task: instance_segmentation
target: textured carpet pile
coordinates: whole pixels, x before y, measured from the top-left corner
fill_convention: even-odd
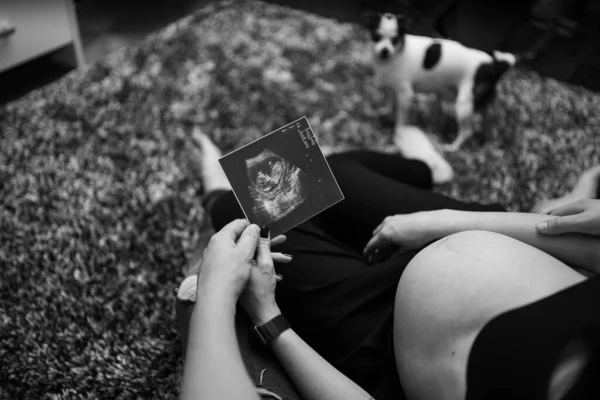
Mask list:
[[[385,98],[373,85],[367,47],[368,35],[362,28],[263,3],[249,2],[221,2],[153,34],[137,47],[124,50],[0,109],[0,399],[42,398],[176,398],[182,364],[173,308],[174,292],[189,253],[207,222],[201,204],[202,187],[186,158],[190,132],[198,126],[227,152],[306,114],[321,143],[338,148],[360,147],[392,151],[392,129],[380,117]],[[600,162],[600,96],[524,71],[512,71],[501,81],[499,99],[492,105],[482,123],[482,135],[448,158],[456,170],[457,180],[439,190],[465,200],[503,203],[513,210],[527,210],[537,199],[561,194],[568,190],[582,169]],[[451,139],[452,120],[431,98],[421,98],[414,107],[412,121],[443,142]]]

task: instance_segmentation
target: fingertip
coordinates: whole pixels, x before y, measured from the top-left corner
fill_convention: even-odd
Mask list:
[[[260,227],[256,224],[248,224],[248,225],[246,228],[247,232],[251,234],[256,237],[259,237],[260,235]]]
[[[250,224],[251,225],[247,219],[240,218],[236,220],[236,223],[242,224],[243,225],[247,228]]]
[[[276,246],[284,243],[287,241],[287,237],[284,235],[279,235],[272,238],[271,239],[271,246]]]
[[[293,257],[291,255],[279,253],[280,252],[271,252],[270,254],[273,261],[273,262],[281,264],[287,264],[293,261]]]
[[[268,227],[266,226],[262,226],[260,229],[260,237],[264,239],[269,239],[270,235],[270,232]]]
[[[372,237],[366,245],[363,251],[363,255],[364,253],[365,255],[372,251],[375,245],[376,241],[376,237]]]
[[[564,225],[561,217],[553,217],[555,218],[548,219],[544,221],[539,222],[536,226],[538,232],[543,234],[550,235],[558,235],[564,232]]]
[[[248,250],[250,252],[254,253],[255,250],[259,242],[259,236],[260,228],[255,224],[249,224],[244,230],[236,244],[244,249]]]
[[[543,220],[545,221],[541,221],[536,224],[536,229],[539,231],[537,232],[546,233],[548,229],[548,220]]]

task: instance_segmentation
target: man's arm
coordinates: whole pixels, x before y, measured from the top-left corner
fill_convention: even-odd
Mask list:
[[[188,345],[184,369],[183,383],[180,396],[182,400],[196,399],[211,400],[223,399],[260,400],[244,366],[235,332],[235,300],[218,290],[213,290],[212,293],[199,293],[191,316]]]
[[[437,212],[439,217],[439,222],[433,225],[433,237],[439,238],[463,231],[474,230],[483,230],[503,234],[528,244],[541,250],[574,267],[578,267],[596,273],[600,273],[600,238],[579,234],[568,234],[557,236],[548,236],[539,234],[536,229],[536,224],[554,217],[550,216],[526,213],[486,212],[470,212],[451,210],[442,210]]]

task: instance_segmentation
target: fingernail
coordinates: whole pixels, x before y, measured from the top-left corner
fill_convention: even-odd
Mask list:
[[[282,255],[290,258],[293,258],[293,256],[288,254],[284,254]]]
[[[279,279],[283,279],[283,276],[279,274],[276,274],[276,275]]]
[[[546,231],[547,229],[548,223],[547,221],[537,222],[537,229],[541,231]]]
[[[262,226],[260,230],[260,237],[265,239],[269,238],[269,228],[266,226]]]

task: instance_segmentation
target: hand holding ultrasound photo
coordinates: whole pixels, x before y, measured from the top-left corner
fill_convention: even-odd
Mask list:
[[[303,117],[223,157],[219,160],[237,199],[249,222],[262,226],[269,226],[272,238],[283,233],[311,218],[344,198],[342,193],[321,150],[306,118]]]

